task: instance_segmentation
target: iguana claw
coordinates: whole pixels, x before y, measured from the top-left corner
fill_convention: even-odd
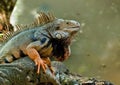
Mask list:
[[[37,72],[39,75],[40,71],[41,66],[42,68],[44,73],[46,71],[47,65],[46,66],[45,61],[39,58],[36,58],[34,61],[37,66]]]

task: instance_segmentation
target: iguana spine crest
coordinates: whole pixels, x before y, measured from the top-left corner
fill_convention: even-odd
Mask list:
[[[41,12],[39,13],[38,14],[38,15],[35,19],[33,23],[24,25],[23,24],[19,25],[15,25],[15,27],[16,31],[3,31],[3,34],[1,38],[0,37],[0,42],[5,42],[15,35],[19,33],[24,30],[31,29],[35,27],[36,27],[46,24],[55,20],[56,18],[52,13],[48,12],[48,13]]]

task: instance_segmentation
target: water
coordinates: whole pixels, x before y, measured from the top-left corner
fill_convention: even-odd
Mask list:
[[[77,35],[76,40],[73,44],[72,47],[72,54],[71,56],[65,63],[71,70],[72,71],[80,74],[84,76],[94,77],[113,82],[116,85],[120,85],[120,5],[120,0],[33,0],[18,0],[16,10],[14,10],[13,18],[12,23],[31,23],[34,17],[32,16],[36,13],[35,10],[48,10],[53,11],[57,18],[74,19],[80,22],[82,31]]]

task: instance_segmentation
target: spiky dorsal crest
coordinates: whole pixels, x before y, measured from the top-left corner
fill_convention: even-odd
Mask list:
[[[40,13],[39,13],[33,24],[35,26],[40,26],[42,23],[42,25],[47,23],[51,22],[56,19],[54,15],[51,13],[47,13],[47,14],[43,12],[42,12]]]
[[[0,37],[0,41],[3,42],[7,40],[10,40],[8,39],[23,31],[29,29],[34,29],[34,27],[38,27],[39,26],[44,25],[55,20],[56,18],[53,14],[48,12],[49,13],[41,12],[39,13],[38,14],[33,23],[25,25],[15,25],[15,31],[9,32],[11,31],[4,31],[3,33]]]
[[[55,20],[56,18],[52,13],[48,12],[49,13],[41,12],[39,13],[37,13],[37,17],[35,19],[33,23],[25,25],[15,25],[16,30],[21,30],[24,29],[22,30],[27,29],[29,28],[30,29],[31,28],[40,26],[46,24]]]
[[[7,31],[3,31],[3,32],[0,36],[0,42],[2,42],[6,41],[9,37],[13,35],[13,32]]]

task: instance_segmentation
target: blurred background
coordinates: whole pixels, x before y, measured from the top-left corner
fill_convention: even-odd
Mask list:
[[[106,80],[113,82],[116,85],[120,85],[120,0],[18,0],[18,1],[14,10],[11,17],[11,22],[13,25],[16,24],[27,24],[32,22],[36,13],[36,10],[40,10],[51,11],[55,14],[56,17],[60,18],[69,19],[73,19],[79,21],[81,24],[81,30],[77,35],[71,47],[72,51],[72,54],[70,58],[64,62],[72,72],[78,73],[83,76],[99,78],[99,79]]]

